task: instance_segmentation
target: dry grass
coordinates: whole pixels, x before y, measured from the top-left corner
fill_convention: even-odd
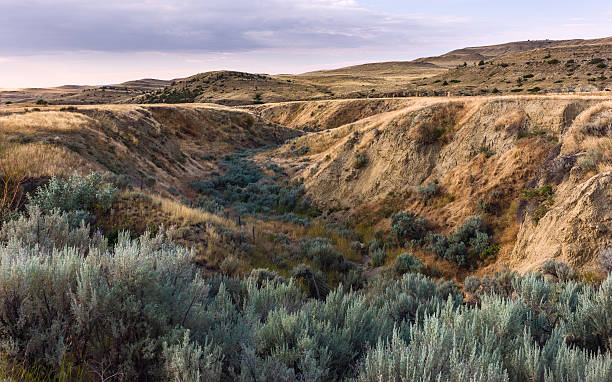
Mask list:
[[[524,123],[527,118],[527,116],[524,111],[516,109],[502,116],[497,119],[494,125],[496,129],[507,129],[520,128]]]
[[[608,135],[610,127],[612,124],[612,101],[597,104],[582,112],[576,119],[563,143],[563,152],[594,152],[601,156],[599,162],[593,164],[596,166],[595,172],[600,173],[612,170],[612,138]]]
[[[43,130],[59,132],[64,132],[77,131],[91,125],[94,121],[82,114],[76,113],[53,111],[41,111],[39,112],[31,112],[23,114],[14,114],[0,117],[0,130],[4,133],[14,133],[35,134],[39,133]]]
[[[211,223],[231,228],[237,229],[235,222],[229,219],[194,208],[189,207],[179,202],[170,199],[155,195],[151,195],[153,202],[159,205],[162,211],[170,215],[171,219],[181,222],[186,225],[193,225],[201,223]]]
[[[13,145],[3,150],[3,155],[0,160],[0,164],[4,167],[9,166],[19,166],[27,177],[38,177],[55,175],[58,176],[66,176],[71,174],[76,170],[81,170],[81,172],[87,172],[96,168],[89,164],[85,163],[79,156],[72,152],[62,148],[41,143],[30,143],[22,145]]]

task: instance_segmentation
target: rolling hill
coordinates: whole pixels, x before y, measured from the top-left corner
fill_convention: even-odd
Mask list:
[[[0,103],[32,103],[41,99],[53,104],[153,103],[188,103],[197,102],[239,105],[302,100],[412,96],[475,95],[498,93],[525,93],[592,92],[609,90],[611,81],[612,37],[589,40],[538,40],[514,42],[496,45],[458,49],[439,56],[421,58],[411,61],[371,63],[330,70],[323,70],[299,74],[268,75],[229,71],[215,71],[167,81],[150,79],[131,81],[116,85],[100,86],[70,86],[42,89],[20,89],[0,90]]]

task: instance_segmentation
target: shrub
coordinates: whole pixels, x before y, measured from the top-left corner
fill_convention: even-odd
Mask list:
[[[379,267],[383,265],[386,259],[387,255],[384,249],[380,248],[375,250],[371,253],[371,266],[374,267]]]
[[[48,184],[38,188],[35,194],[29,198],[28,203],[39,207],[43,213],[48,213],[56,209],[63,212],[72,213],[77,213],[81,211],[88,213],[105,212],[109,210],[116,195],[117,189],[111,185],[105,184],[100,174],[94,172],[85,177],[76,173],[67,179],[63,179],[52,177]]]
[[[193,253],[173,243],[162,233],[153,237],[147,234],[133,241],[123,232],[112,250],[90,238],[86,257],[75,247],[38,246],[40,239],[31,240],[32,245],[24,245],[15,240],[0,245],[0,378],[6,378],[3,365],[23,365],[24,370],[41,370],[45,380],[59,380],[69,375],[71,368],[83,371],[85,381],[111,377],[121,380],[347,381],[527,381],[609,382],[612,370],[611,345],[612,333],[612,274],[598,286],[561,278],[554,281],[536,272],[521,275],[506,269],[492,276],[466,278],[464,288],[475,297],[474,303],[464,304],[464,297],[454,282],[437,281],[418,273],[407,273],[397,279],[383,276],[372,279],[363,291],[348,291],[342,286],[332,289],[321,273],[303,264],[292,269],[293,278],[285,280],[270,270],[258,269],[243,279],[217,275],[205,280],[193,261]],[[452,244],[470,242],[482,231],[482,222],[472,217],[445,239]],[[357,272],[348,274],[341,281],[347,285],[364,285]],[[37,229],[29,222],[19,236],[28,238],[27,231]],[[415,269],[416,262],[404,253],[397,259],[410,258],[407,268]],[[23,380],[21,375],[7,375],[6,379]],[[552,265],[557,273],[564,266]],[[86,247],[84,236],[78,246]]]
[[[70,357],[78,363],[86,363],[90,369],[123,376],[127,379],[154,377],[163,373],[161,355],[162,342],[177,343],[177,327],[190,327],[197,312],[201,308],[207,291],[192,260],[192,253],[173,245],[162,235],[152,238],[146,235],[135,241],[123,233],[113,251],[109,252],[101,248],[93,248],[86,257],[81,257],[74,248],[65,248],[60,251],[42,252],[37,248],[0,246],[0,318],[0,347],[5,355],[29,365],[37,364],[56,369],[66,357]]]
[[[361,153],[355,152],[352,164],[352,168],[359,169],[363,167],[367,164],[368,160],[366,156],[365,155]]]
[[[220,215],[224,213],[224,209],[223,205],[218,202],[217,200],[213,199],[199,198],[197,202],[196,203],[196,207],[204,211],[211,213]]]
[[[400,276],[407,272],[416,273],[422,271],[424,265],[422,261],[411,254],[403,253],[396,259],[393,266],[393,270],[396,275]]]
[[[421,199],[426,201],[434,197],[439,194],[440,190],[439,184],[437,180],[436,181],[430,182],[427,185],[418,187],[417,192],[419,196]]]
[[[604,270],[608,272],[612,272],[612,247],[609,247],[605,249],[602,249],[599,257],[599,261]]]
[[[248,215],[267,218],[272,217],[276,218],[292,212],[300,215],[315,216],[317,212],[308,199],[304,197],[305,190],[302,185],[286,183],[281,183],[277,180],[282,174],[282,169],[278,167],[271,168],[275,175],[267,177],[261,167],[252,161],[244,158],[245,153],[235,153],[224,158],[220,165],[227,170],[224,175],[219,175],[210,179],[191,182],[189,186],[196,191],[223,206],[232,209],[239,215]]]
[[[464,222],[455,232],[448,236],[436,234],[429,236],[430,245],[428,246],[428,250],[432,251],[439,257],[456,263],[461,266],[468,266],[472,265],[480,258],[489,255],[489,249],[491,245],[491,240],[487,232],[484,230],[482,217],[478,216],[472,216],[465,220]]]
[[[321,272],[315,271],[310,267],[304,264],[300,264],[292,269],[291,276],[302,282],[308,290],[310,296],[319,299],[325,298],[330,291],[330,288]]]
[[[495,153],[491,148],[489,145],[484,144],[480,146],[479,151],[481,153],[487,158],[489,158],[495,154]]]
[[[328,239],[322,238],[317,238],[313,239],[309,239],[302,241],[300,245],[302,253],[306,258],[310,259],[315,267],[316,268],[323,271],[327,271],[334,270],[344,272],[348,270],[349,265],[342,255],[336,251],[332,244]]]
[[[541,273],[551,275],[561,281],[565,281],[576,280],[580,277],[577,271],[565,263],[556,261],[551,259],[547,259],[541,267]]]
[[[240,263],[237,258],[231,255],[225,258],[221,263],[219,267],[219,271],[220,270],[222,274],[229,276],[236,274],[240,267]]]
[[[521,200],[530,201],[535,204],[535,208],[532,216],[532,220],[537,224],[541,218],[545,216],[545,215],[552,206],[554,204],[553,191],[552,185],[545,185],[539,188],[523,190],[521,191],[520,196]]]
[[[256,93],[253,98],[253,104],[263,104],[264,102],[262,98],[262,94],[260,93]]]
[[[403,244],[409,240],[419,240],[425,237],[428,223],[426,219],[417,215],[411,211],[403,213],[396,213],[391,216],[391,230],[399,244]]]
[[[196,343],[190,341],[190,334],[188,329],[184,333],[183,342],[169,346],[167,342],[163,342],[163,356],[165,360],[164,365],[167,381],[181,382],[194,381],[220,381],[221,371],[221,364],[220,349],[207,341],[206,340],[203,347]]]
[[[578,166],[587,171],[594,171],[599,163],[603,157],[603,153],[593,149],[589,149],[584,157],[579,160]]]
[[[38,205],[28,205],[27,210],[27,215],[21,215],[17,219],[5,222],[0,230],[0,240],[6,243],[12,241],[29,248],[36,248],[43,253],[51,253],[55,250],[61,250],[66,247],[72,247],[81,255],[88,254],[90,247],[102,249],[107,247],[106,240],[98,230],[90,238],[90,227],[81,220],[79,225],[75,224],[71,216],[56,209],[48,214],[43,214]]]

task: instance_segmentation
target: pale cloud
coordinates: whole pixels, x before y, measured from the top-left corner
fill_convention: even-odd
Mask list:
[[[223,0],[193,1],[148,0],[143,2],[74,0],[18,0],[0,1],[0,35],[10,37],[3,41],[3,49],[14,54],[28,54],[45,52],[89,50],[113,52],[148,51],[175,52],[238,52],[269,48],[357,48],[378,45],[382,42],[389,44],[408,43],[414,35],[440,34],[439,30],[444,29],[451,33],[453,29],[462,26],[467,20],[452,15],[429,17],[421,14],[409,15],[398,15],[371,11],[362,7],[354,0],[262,0],[258,1],[244,0],[231,1]]]
[[[610,0],[597,0],[577,8],[571,0],[516,0],[510,3],[479,0],[404,1],[396,0],[72,0],[0,0],[0,87],[61,85],[67,83],[95,84],[116,83],[136,78],[151,77],[168,79],[188,76],[202,71],[227,69],[264,73],[294,73],[371,62],[405,60],[441,54],[457,48],[531,39],[595,38],[612,35]]]

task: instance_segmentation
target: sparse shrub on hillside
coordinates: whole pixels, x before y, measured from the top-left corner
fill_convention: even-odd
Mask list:
[[[592,58],[588,63],[588,64],[595,65],[602,63],[603,63],[606,61],[602,58]]]
[[[552,206],[554,204],[553,191],[552,185],[545,185],[537,189],[530,189],[521,191],[520,196],[521,200],[530,201],[535,204],[535,208],[532,215],[533,221],[537,224],[541,218],[545,215]]]
[[[253,98],[253,104],[263,104],[264,102],[262,98],[262,94],[260,93],[256,93]]]
[[[221,263],[219,267],[219,269],[223,275],[230,276],[232,276],[236,274],[240,267],[240,262],[235,256],[231,255],[225,258]]]
[[[219,215],[223,214],[224,210],[224,208],[222,204],[220,204],[216,199],[199,198],[195,204],[196,207],[207,212],[213,213]]]
[[[395,261],[393,265],[393,271],[396,275],[400,276],[408,272],[417,273],[422,271],[424,266],[422,261],[411,254],[406,253],[402,253]]]
[[[490,145],[484,144],[482,144],[479,149],[479,152],[483,154],[486,157],[484,158],[489,158],[494,155],[495,155],[495,152],[491,149]]]
[[[424,238],[428,231],[427,227],[428,223],[426,219],[417,215],[411,211],[403,213],[396,213],[392,215],[390,229],[396,240],[399,245],[402,246],[408,241],[417,240],[421,240]]]
[[[589,149],[585,154],[578,162],[578,166],[587,171],[592,171],[596,170],[597,166],[603,157],[602,153],[594,149]]]
[[[418,187],[417,192],[419,196],[422,200],[427,201],[436,196],[439,194],[440,190],[439,184],[437,180],[432,181],[434,182],[428,182],[427,185]]]
[[[547,63],[551,65],[556,65],[560,63],[561,62],[557,59],[550,59],[552,60],[548,60]]]
[[[145,185],[148,187],[152,187],[155,185],[156,181],[156,179],[154,175],[150,175],[145,178]]]
[[[360,169],[365,166],[368,162],[366,155],[361,153],[355,152],[353,158],[352,167],[356,169]]]
[[[378,238],[373,238],[368,244],[368,252],[371,254],[375,251],[379,249],[384,249],[387,247],[386,243],[382,240]]]

